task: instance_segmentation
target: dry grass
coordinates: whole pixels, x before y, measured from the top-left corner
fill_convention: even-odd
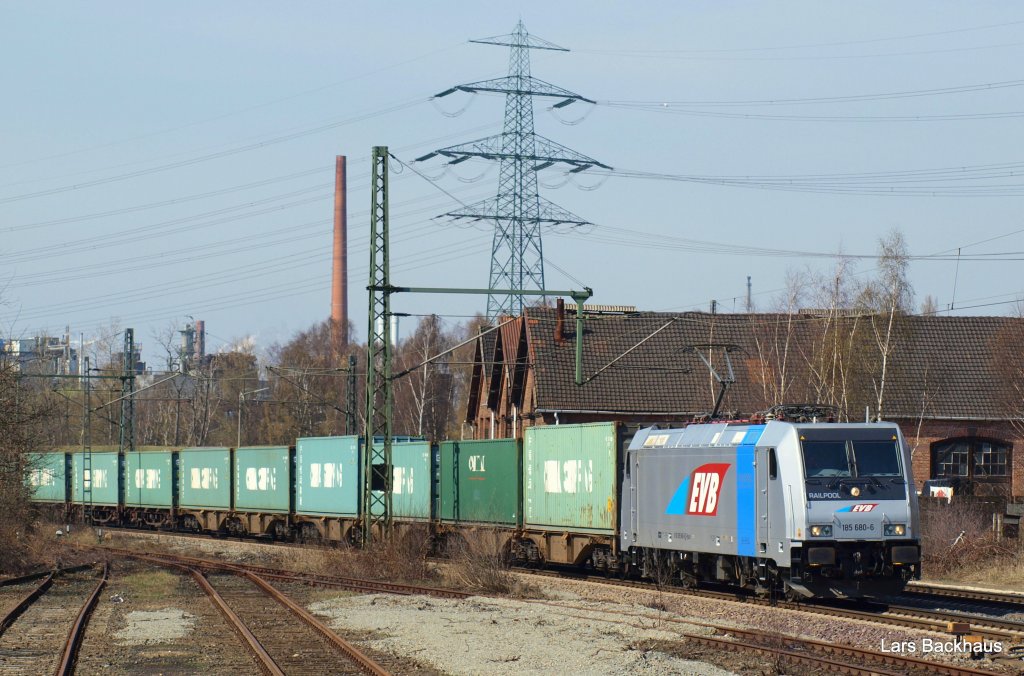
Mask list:
[[[928,578],[981,585],[994,585],[1024,589],[1024,564],[1021,560],[1024,547],[1018,539],[997,539],[991,528],[991,512],[982,506],[964,501],[950,503],[934,503],[926,505],[921,516],[923,571]]]
[[[995,554],[988,553],[993,547],[983,548],[980,553],[964,557],[964,561],[951,565],[924,566],[925,579],[953,584],[961,584],[1024,592],[1024,542],[1017,540],[1004,540],[995,547]]]
[[[112,586],[112,590],[131,602],[142,603],[160,602],[175,595],[183,579],[181,575],[173,572],[161,570],[146,570],[118,576],[117,584]]]
[[[55,535],[56,531],[64,527],[41,520],[29,530],[18,528],[0,526],[0,542],[3,548],[3,556],[0,556],[0,574],[18,575],[63,565],[72,565],[80,562],[82,558],[80,554],[69,549],[66,539]]]
[[[486,593],[523,597],[535,595],[535,590],[524,582],[510,570],[505,551],[505,538],[499,533],[492,530],[483,529],[474,531],[467,531],[464,535],[451,539],[448,544],[449,565],[445,568],[445,575],[452,586],[461,589]]]
[[[291,567],[302,572],[331,575],[343,575],[361,578],[413,584],[436,583],[437,574],[426,560],[429,549],[429,536],[425,528],[414,528],[382,542],[374,542],[366,549],[347,547],[305,547],[297,551],[289,560]]]

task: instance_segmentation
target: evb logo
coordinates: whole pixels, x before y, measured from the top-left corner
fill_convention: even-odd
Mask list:
[[[839,509],[835,512],[844,512],[857,513],[870,512],[876,507],[878,503],[861,503]]]
[[[709,463],[696,468],[682,483],[677,490],[666,509],[666,514],[670,514],[702,516],[715,516],[717,511],[726,474],[731,465],[724,463]]]

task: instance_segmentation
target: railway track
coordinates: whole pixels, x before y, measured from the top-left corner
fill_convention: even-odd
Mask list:
[[[130,557],[160,566],[174,568],[191,576],[212,601],[252,655],[261,671],[274,676],[289,674],[370,674],[374,676],[387,676],[391,673],[382,665],[339,636],[286,595],[255,573],[230,566],[205,566],[214,573],[204,575],[193,559],[168,555],[142,555],[133,552]]]
[[[594,617],[593,607],[580,607],[570,602],[540,600],[528,602],[564,610],[576,611],[575,616],[589,620],[600,619],[617,624],[628,622],[639,628],[650,622],[673,624],[681,628],[675,633],[681,643],[702,645],[717,651],[742,651],[755,654],[788,667],[847,674],[899,674],[905,676],[979,676],[993,672],[901,655],[824,642],[767,631],[739,628],[685,618],[675,618],[659,613],[617,610],[612,618]],[[692,627],[700,627],[713,631],[711,635],[693,633]]]
[[[120,557],[135,558],[156,562],[161,561],[189,566],[206,571],[226,571],[238,574],[247,572],[271,579],[330,587],[365,593],[381,593],[411,595],[424,595],[442,598],[466,598],[475,594],[442,588],[409,585],[343,576],[330,576],[290,571],[255,565],[225,562],[202,558],[158,553],[143,554],[136,551],[110,547],[87,547],[92,551],[110,553]]]
[[[859,603],[827,601],[797,602],[768,599],[732,591],[719,591],[708,589],[686,589],[675,587],[661,587],[663,592],[762,605],[771,605],[781,608],[877,623],[939,633],[949,635],[949,623],[970,624],[969,634],[993,641],[999,641],[1013,645],[1024,645],[1024,621],[1002,620],[984,615],[960,612],[927,609],[895,603]],[[652,583],[593,576],[584,576],[558,571],[527,571],[534,574],[578,579],[650,590],[656,586]]]
[[[98,582],[89,578],[51,573],[42,578],[41,583],[8,609],[0,620],[0,672],[7,674],[37,674],[42,671],[64,675],[73,673],[75,661],[90,615],[109,576],[109,566],[105,564]],[[84,597],[84,602],[75,602]]]
[[[1008,610],[1024,613],[1024,593],[1004,592],[989,590],[963,588],[946,585],[931,584],[918,582],[911,582],[902,595],[923,598],[933,598],[937,597],[961,600],[979,601]]]
[[[1014,622],[982,624],[987,618],[938,612],[927,612],[917,608],[880,605],[867,609],[827,603],[800,603],[777,601],[729,592],[701,589],[661,588],[662,593],[694,596],[715,600],[731,601],[812,613],[834,618],[842,618],[927,631],[944,635],[950,642],[958,636],[949,632],[948,622],[971,622],[968,635],[1001,642],[1004,651],[998,658],[1019,665],[1024,655],[1024,624]],[[800,654],[816,653],[845,660],[844,667],[822,663],[818,668],[841,673],[888,673],[885,669],[895,669],[895,673],[982,674],[992,672],[945,664],[904,655],[881,652],[746,629],[739,629],[683,619],[667,621],[707,627],[723,633],[743,637],[746,642],[760,645],[764,650],[749,649],[765,656],[785,643]],[[650,590],[655,586],[648,582],[571,574],[561,571],[528,571],[536,575],[580,580]],[[683,634],[687,639],[712,647],[720,644],[705,637]],[[797,658],[779,651],[775,657],[784,661]],[[810,662],[798,660],[790,664],[808,666]],[[855,665],[868,665],[866,671],[857,671]]]
[[[677,636],[682,640],[720,651],[742,651],[759,655],[794,668],[809,668],[820,671],[849,674],[944,674],[950,676],[979,676],[990,672],[895,654],[880,652],[749,629],[742,629],[680,619],[670,619],[674,623],[702,626],[713,630],[718,635],[712,636],[680,631]],[[310,576],[262,567],[231,564],[194,558],[165,555],[143,555],[126,550],[116,550],[119,554],[169,564],[173,561],[204,567],[218,579],[228,573],[234,574],[234,585],[242,584],[242,577],[257,577],[251,569],[260,570],[262,575],[272,574],[279,579],[310,584],[341,585],[359,591],[366,591],[367,582],[344,577]],[[434,592],[440,590],[399,585],[387,585],[369,591],[404,594]],[[702,591],[701,595],[735,600],[735,594]],[[854,617],[876,621],[873,614],[865,613]],[[443,591],[445,596],[470,596],[465,593]],[[231,596],[233,606],[249,602]],[[934,623],[928,623],[927,630],[940,630]],[[797,609],[808,610],[802,604],[793,604]],[[272,632],[272,637],[284,632]],[[634,586],[630,581],[622,584]],[[549,605],[559,604],[541,601]]]
[[[728,650],[742,649],[773,656],[795,667],[810,664],[806,660],[823,659],[816,669],[846,673],[926,673],[973,674],[990,673],[901,655],[896,655],[787,637],[781,646],[779,634],[719,627],[715,631],[728,635],[735,645]],[[867,608],[844,607],[834,604],[789,603],[780,601],[775,604],[784,608],[934,632],[953,638],[947,631],[947,622],[970,622],[972,635],[1000,641],[1009,646],[1024,644],[1024,624],[992,618],[941,611],[931,611],[892,604]],[[457,598],[471,595],[463,592],[378,583],[340,576],[323,576],[295,573],[259,566],[227,563],[187,557],[179,557],[183,561],[210,571],[230,571],[237,575],[243,571],[282,581],[349,589],[353,591],[402,594],[427,594]],[[703,590],[662,589],[671,593],[693,594],[710,598],[770,605],[770,600],[750,596],[741,598],[734,591],[726,592]],[[714,649],[728,649],[718,642],[722,638],[685,634],[686,640],[696,642]],[[591,577],[591,581],[618,584],[651,590],[650,584]],[[562,572],[538,571],[542,574],[580,579],[579,575]],[[126,550],[109,550],[119,555],[138,556],[137,552]]]

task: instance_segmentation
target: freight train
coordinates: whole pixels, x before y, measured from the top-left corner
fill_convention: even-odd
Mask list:
[[[616,422],[527,428],[523,439],[430,442],[408,438],[393,444],[392,519],[398,529],[425,525],[439,543],[479,528],[498,534],[506,557],[519,563],[575,565],[621,575],[638,575],[683,585],[718,582],[797,597],[858,597],[893,593],[920,576],[919,518],[908,447],[894,424],[795,423],[772,420],[764,424],[736,423],[693,424],[679,429],[632,428]],[[81,452],[38,453],[30,477],[36,500],[79,518],[88,507],[93,522],[191,531],[352,542],[361,540],[362,468],[366,440],[353,436],[300,438],[293,446],[92,452],[89,459]]]

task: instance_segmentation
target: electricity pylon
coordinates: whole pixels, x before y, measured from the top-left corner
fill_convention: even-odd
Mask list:
[[[536,172],[557,164],[565,165],[570,173],[578,173],[594,166],[612,168],[537,134],[534,130],[533,97],[545,97],[561,99],[554,108],[562,108],[576,101],[596,103],[589,99],[531,76],[529,49],[570,51],[529,34],[520,20],[512,34],[475,40],[470,42],[510,47],[509,76],[459,85],[437,94],[435,99],[460,91],[470,93],[484,92],[505,94],[505,114],[503,132],[497,135],[437,150],[416,160],[421,161],[438,155],[450,159],[449,164],[457,164],[473,158],[500,161],[498,196],[443,214],[454,219],[493,221],[495,225],[492,247],[489,289],[544,290],[544,269],[541,227],[560,225],[582,226],[590,223],[538,195]],[[487,317],[492,320],[502,315],[517,315],[522,313],[523,295],[494,293],[488,295]]]

